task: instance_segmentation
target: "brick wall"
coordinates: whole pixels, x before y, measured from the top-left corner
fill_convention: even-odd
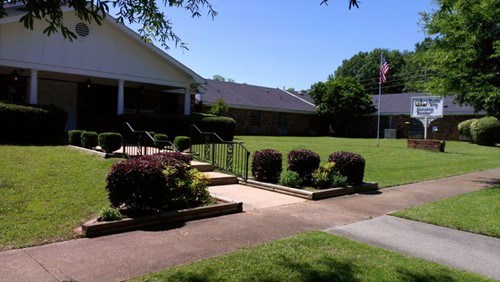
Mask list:
[[[412,118],[408,115],[397,115],[392,117],[386,116],[381,116],[380,129],[380,137],[384,139],[384,129],[397,129],[397,138],[424,138],[424,128],[421,122]],[[427,137],[429,139],[448,140],[459,140],[458,125],[462,121],[474,118],[480,117],[482,116],[468,115],[449,115],[431,122],[428,128]],[[375,138],[377,130],[377,116],[362,116],[352,118],[348,127],[348,136],[352,137]],[[433,133],[432,129],[435,125],[439,131]]]
[[[252,110],[236,109],[230,109],[227,116],[232,117],[236,122],[235,134],[251,134],[274,135],[309,135],[318,132],[318,130],[314,122],[315,115],[288,113],[283,113],[264,111],[260,111],[260,126],[251,128],[251,116]],[[286,128],[280,128],[280,115],[286,115]]]

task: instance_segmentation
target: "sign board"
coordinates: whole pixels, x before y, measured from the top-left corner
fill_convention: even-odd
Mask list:
[[[443,116],[443,98],[435,96],[425,96],[421,97],[411,97],[411,118],[439,118]]]

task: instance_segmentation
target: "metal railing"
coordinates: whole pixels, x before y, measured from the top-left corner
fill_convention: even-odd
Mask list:
[[[191,125],[190,134],[191,145],[190,150],[194,155],[195,158],[201,161],[210,163],[215,167],[223,171],[231,173],[241,178],[246,182],[248,178],[248,169],[250,152],[247,150],[241,142],[225,141],[214,132],[203,132],[195,125]]]
[[[137,131],[133,129],[131,125],[127,121],[123,125],[122,144],[123,154],[128,157],[132,157],[146,155],[150,155],[163,152],[180,152],[171,141],[156,140],[151,136],[150,132],[144,131]]]

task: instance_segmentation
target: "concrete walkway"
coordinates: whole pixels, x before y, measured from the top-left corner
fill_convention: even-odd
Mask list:
[[[384,189],[377,193],[360,194],[333,198],[315,202],[307,201],[277,205],[265,208],[255,208],[242,213],[219,217],[188,222],[181,226],[166,226],[150,230],[143,230],[90,239],[86,238],[29,248],[0,252],[0,281],[120,281],[173,266],[229,253],[243,248],[312,230],[324,230],[382,216],[394,211],[421,204],[480,189],[484,187],[500,183],[500,168],[443,179]],[[454,258],[472,255],[464,252],[455,252],[447,257]],[[489,252],[499,252],[492,248]]]
[[[384,216],[372,219],[325,230],[330,233],[344,236],[373,245],[443,264],[456,268],[462,269],[500,280],[500,239],[475,234],[404,219],[390,216]]]

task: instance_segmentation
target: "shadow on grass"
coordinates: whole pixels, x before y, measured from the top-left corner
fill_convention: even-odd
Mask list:
[[[358,267],[349,261],[344,261],[331,257],[324,256],[319,259],[312,262],[314,263],[302,263],[294,261],[284,257],[279,261],[279,265],[283,268],[287,268],[289,272],[298,274],[297,280],[302,281],[308,281],[312,282],[317,281],[361,281],[357,277]],[[260,277],[264,280],[265,280],[265,277]]]
[[[427,282],[431,282],[454,281],[461,281],[463,280],[459,280],[452,276],[445,273],[435,273],[437,272],[429,273],[427,272],[423,273],[400,268],[397,271],[399,277],[397,278],[401,281]]]
[[[499,186],[500,184],[500,178],[494,178],[492,179],[484,179],[474,180],[474,182],[475,182],[492,186]]]

